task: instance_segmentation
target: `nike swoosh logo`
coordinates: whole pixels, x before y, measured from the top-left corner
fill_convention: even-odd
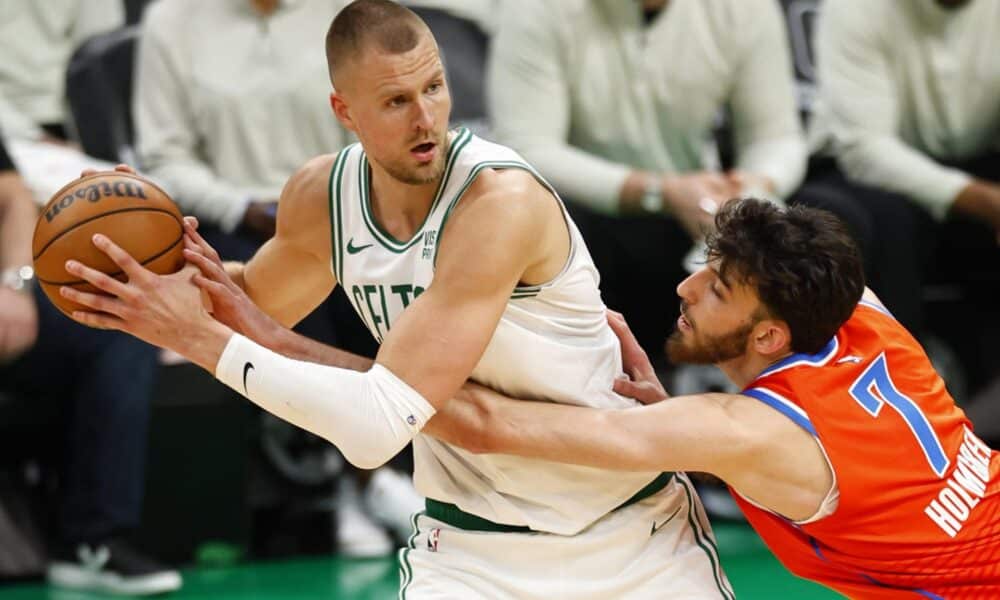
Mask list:
[[[361,246],[353,246],[353,238],[351,238],[348,243],[346,248],[349,254],[356,254],[372,246],[374,244],[369,244]]]
[[[654,535],[661,528],[672,520],[679,512],[681,507],[678,507],[668,518],[659,525],[654,521],[651,529],[650,536]]]
[[[254,370],[254,365],[250,362],[246,362],[243,369],[243,379],[244,393],[248,395],[247,386],[247,376],[250,370]]]

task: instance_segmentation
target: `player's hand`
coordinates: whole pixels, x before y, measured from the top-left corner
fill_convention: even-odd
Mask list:
[[[951,208],[952,212],[962,213],[981,220],[993,228],[998,244],[1000,244],[1000,185],[980,180],[972,180],[956,197]]]
[[[183,252],[187,261],[198,268],[200,272],[194,275],[192,281],[210,298],[213,316],[228,327],[250,339],[267,346],[279,335],[285,331],[283,327],[253,303],[242,288],[229,277],[217,255],[213,257],[187,247]]]
[[[173,350],[212,372],[232,331],[212,318],[203,305],[200,288],[191,281],[198,270],[190,266],[170,275],[158,275],[139,264],[134,258],[104,235],[98,234],[93,237],[93,244],[111,259],[128,278],[123,282],[74,260],[66,261],[66,271],[98,288],[99,293],[84,292],[66,285],[59,289],[62,296],[89,309],[74,311],[71,316],[74,320],[91,327],[121,330],[154,345]]]
[[[134,168],[126,164],[119,164],[115,166],[114,171],[119,172],[128,173],[126,174],[138,175]],[[82,178],[102,172],[94,168],[89,168],[82,171],[80,177]]]
[[[203,256],[207,259],[215,264],[220,268],[224,268],[223,262],[217,251],[202,237],[198,231],[199,223],[196,217],[190,216],[184,216],[183,221],[184,239],[185,249],[189,250]]]
[[[11,362],[32,347],[37,339],[38,331],[38,313],[34,298],[31,294],[16,291],[6,287],[0,287],[0,364]]]
[[[663,178],[662,191],[667,211],[674,216],[694,240],[703,238],[705,234],[714,230],[714,215],[721,206],[740,193],[739,186],[723,174],[708,172],[699,172],[681,175],[670,175]]]
[[[613,389],[616,393],[636,400],[644,404],[650,404],[664,400],[669,397],[658,378],[646,353],[630,330],[622,314],[611,310],[607,310],[607,318],[609,325],[618,338],[620,343],[624,370],[629,378],[620,378],[615,380]]]

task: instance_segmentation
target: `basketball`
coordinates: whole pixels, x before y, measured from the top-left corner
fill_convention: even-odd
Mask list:
[[[85,291],[100,292],[88,283],[69,274],[65,269],[66,260],[72,259],[122,280],[126,277],[114,262],[92,243],[92,235],[100,233],[108,237],[149,270],[161,274],[176,273],[184,264],[182,215],[168,194],[155,184],[143,177],[121,172],[102,172],[75,180],[56,192],[43,209],[35,227],[32,246],[34,267],[37,281],[50,301],[65,314],[85,308],[62,297],[59,293],[60,286],[70,286]]]

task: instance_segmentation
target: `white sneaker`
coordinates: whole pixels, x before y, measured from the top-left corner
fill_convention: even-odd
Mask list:
[[[47,580],[51,585],[68,589],[131,596],[141,596],[166,593],[179,589],[183,583],[180,574],[175,570],[143,555],[123,541],[113,540],[94,546],[82,544],[74,548],[60,548],[47,568]]]
[[[370,515],[378,522],[392,531],[400,541],[405,541],[413,534],[412,515],[423,510],[425,505],[425,499],[415,489],[411,477],[402,474],[389,467],[382,467],[374,472],[367,486],[364,496],[364,505]]]
[[[364,512],[355,481],[349,477],[341,476],[339,483],[336,511],[336,530],[339,553],[349,557],[362,558],[387,556],[393,552],[394,544],[383,528],[371,520]]]

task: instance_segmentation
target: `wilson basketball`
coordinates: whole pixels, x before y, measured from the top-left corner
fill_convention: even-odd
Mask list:
[[[114,262],[92,243],[92,235],[99,233],[104,234],[147,268],[159,274],[174,273],[184,265],[182,215],[170,197],[158,186],[143,177],[121,172],[102,172],[75,180],[58,191],[45,206],[37,222],[33,238],[33,256],[36,278],[42,289],[55,306],[68,315],[81,306],[62,297],[59,293],[59,286],[71,286],[84,291],[98,291],[90,285],[65,271],[65,261],[72,259],[125,281],[125,276]]]

